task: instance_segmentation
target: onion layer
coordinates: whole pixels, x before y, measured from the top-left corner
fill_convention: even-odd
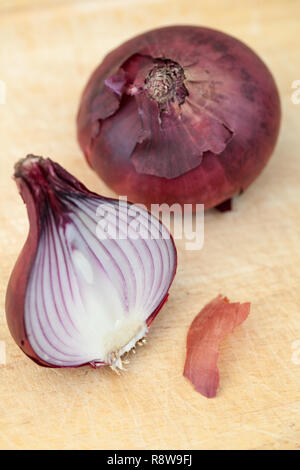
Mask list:
[[[176,250],[170,235],[160,221],[143,209],[126,202],[101,197],[89,191],[77,180],[56,163],[39,157],[29,156],[15,166],[15,179],[22,197],[27,207],[30,225],[28,238],[12,273],[7,290],[6,301],[7,320],[12,335],[19,346],[28,356],[41,365],[53,367],[72,367],[89,363],[93,366],[108,364],[114,367],[121,367],[120,357],[145,336],[152,321],[168,297],[168,291],[175,274],[176,266]]]
[[[120,194],[125,194],[133,201],[147,204],[174,203],[203,203],[206,209],[220,204],[248,187],[264,168],[274,148],[278,134],[280,121],[280,103],[277,89],[271,73],[259,57],[242,42],[226,34],[208,28],[189,26],[171,26],[147,32],[126,42],[106,56],[92,75],[83,93],[77,119],[77,127],[79,143],[89,163],[110,187]]]

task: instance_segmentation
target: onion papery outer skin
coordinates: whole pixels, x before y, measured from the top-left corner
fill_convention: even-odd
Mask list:
[[[187,337],[187,344],[186,357],[183,375],[192,382],[196,391],[208,398],[215,398],[219,383],[219,373],[217,364],[219,355],[218,349],[220,343],[227,334],[232,333],[234,329],[247,319],[250,312],[250,303],[231,303],[227,298],[220,295],[204,306],[204,307],[194,319],[190,326]]]
[[[89,164],[111,188],[120,194],[125,194],[134,202],[147,204],[174,203],[188,204],[203,203],[206,209],[218,205],[247,188],[263,169],[270,157],[278,136],[280,121],[280,103],[277,88],[271,73],[259,57],[240,41],[226,34],[207,28],[192,26],[171,26],[144,33],[126,42],[108,54],[92,75],[83,93],[77,117],[78,140]],[[136,92],[136,85],[142,86],[150,67],[146,62],[167,59],[182,65],[185,75],[185,85],[189,94],[182,105],[170,105],[169,113],[162,113],[166,129],[173,129],[169,136],[170,145],[159,143],[158,126],[155,119],[159,114],[155,101],[145,98],[145,93]],[[186,125],[178,124],[177,141],[174,125],[178,108],[186,121]],[[195,141],[196,134],[203,140],[202,145]],[[199,115],[204,121],[198,124]],[[201,147],[197,155],[197,145]]]
[[[17,344],[26,355],[39,365],[52,368],[69,367],[79,367],[85,365],[96,367],[107,365],[103,360],[88,361],[81,364],[58,365],[44,360],[36,353],[29,340],[25,322],[25,302],[27,289],[34,266],[38,251],[41,238],[45,231],[45,227],[49,214],[53,214],[56,225],[64,227],[71,223],[68,212],[68,208],[64,203],[64,197],[66,193],[70,197],[90,197],[102,204],[106,201],[120,203],[117,200],[100,196],[90,191],[81,183],[59,165],[49,159],[30,155],[16,164],[14,177],[23,200],[26,205],[30,224],[28,236],[24,246],[17,260],[9,280],[6,295],[6,314],[8,326],[12,336]],[[165,294],[153,311],[149,314],[144,325],[149,328],[152,322],[168,298],[168,290],[175,276],[177,264],[177,255],[175,246],[172,236],[170,236],[174,258],[172,271],[169,284]],[[160,221],[158,226],[163,227]],[[132,206],[130,202],[125,204]]]

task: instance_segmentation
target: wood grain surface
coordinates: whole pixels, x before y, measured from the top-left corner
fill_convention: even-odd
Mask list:
[[[0,225],[0,293],[0,449],[93,449],[97,448],[162,449],[282,449],[299,448],[300,306],[300,242],[300,159],[299,155],[300,105],[292,101],[292,83],[300,78],[299,1],[286,0],[255,1],[120,0],[44,1],[32,0],[6,1],[0,0],[0,83],[6,85],[6,98],[0,106]],[[154,323],[145,346],[138,349],[124,373],[118,376],[109,368],[94,370],[87,367],[74,370],[53,370],[40,368],[24,356],[11,338],[5,321],[4,300],[8,278],[27,235],[28,225],[25,207],[11,178],[15,161],[29,153],[52,157],[81,179],[89,188],[105,195],[113,194],[88,167],[77,145],[75,134],[75,116],[81,91],[89,75],[106,53],[124,40],[140,32],[157,26],[177,23],[207,25],[234,35],[247,43],[262,57],[271,69],[280,88],[283,116],[280,138],[273,157],[263,173],[244,195],[235,200],[233,212],[223,214],[210,210],[205,217],[205,240],[203,249],[197,252],[185,250],[185,240],[177,242],[179,258],[178,272],[172,287],[169,300]],[[220,293],[226,295],[233,301],[250,301],[252,306],[250,318],[222,343],[219,364],[221,380],[217,398],[209,400],[199,395],[182,375],[187,331],[192,320],[204,304]]]

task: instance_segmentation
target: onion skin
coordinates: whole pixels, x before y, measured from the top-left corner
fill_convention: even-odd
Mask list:
[[[63,201],[59,196],[67,192],[75,195],[96,196],[101,201],[108,199],[90,191],[81,183],[59,165],[49,159],[28,155],[25,160],[21,160],[16,164],[14,178],[27,209],[30,225],[27,239],[12,271],[7,287],[5,305],[7,322],[10,332],[16,343],[28,357],[41,366],[54,368],[71,367],[80,367],[86,365],[96,367],[108,364],[97,362],[97,366],[92,362],[71,366],[62,366],[49,363],[39,357],[33,349],[28,338],[24,320],[25,314],[25,298],[31,272],[36,256],[48,208],[52,211],[60,224],[68,223],[68,215],[63,206]],[[168,291],[160,303],[147,319],[146,323],[149,328],[152,322],[167,300],[168,296]],[[175,257],[175,264],[170,286],[175,276],[177,262],[175,245],[171,236]],[[31,158],[38,163],[24,165],[27,159],[30,163]]]
[[[125,194],[134,202],[148,204],[172,203],[189,204],[203,203],[206,209],[216,206],[245,190],[261,172],[269,159],[276,143],[280,122],[280,103],[277,88],[271,73],[259,57],[242,42],[224,33],[207,28],[192,26],[170,26],[144,33],[126,42],[107,55],[88,81],[82,96],[77,118],[77,130],[79,144],[89,164],[109,186],[119,194]],[[189,94],[182,105],[170,104],[170,113],[157,110],[156,102],[148,98],[145,91],[132,96],[132,83],[143,86],[146,74],[143,70],[149,71],[144,61],[166,58],[181,65],[185,74],[185,85]],[[163,116],[167,142],[162,143],[160,134],[154,127],[156,116]],[[191,139],[182,136],[186,129],[194,134]],[[182,118],[176,121],[179,107]],[[191,115],[191,108],[199,110]],[[174,130],[168,134],[168,125]],[[179,122],[183,118],[184,126]],[[197,155],[197,145],[200,149]]]
[[[19,190],[27,207],[28,217],[30,221],[30,231],[24,246],[17,260],[9,280],[6,295],[5,305],[7,322],[10,332],[16,343],[28,357],[40,365],[52,367],[46,363],[37,357],[30,344],[25,330],[24,315],[24,307],[27,284],[38,247],[38,242],[41,231],[41,219],[37,217],[38,211],[33,197],[28,187],[21,179],[18,183]]]
[[[183,375],[191,381],[197,391],[207,398],[215,398],[219,383],[219,373],[217,363],[219,354],[218,350],[220,342],[226,335],[230,333],[247,318],[250,312],[250,303],[232,303],[225,297],[219,295],[205,306],[195,318],[192,323],[188,332],[186,358]]]

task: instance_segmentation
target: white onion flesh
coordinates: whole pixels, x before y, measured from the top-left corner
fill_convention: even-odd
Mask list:
[[[58,223],[50,211],[41,235],[36,256],[27,286],[24,317],[26,331],[32,348],[38,357],[50,364],[57,366],[75,366],[87,363],[95,365],[107,364],[118,366],[122,355],[133,347],[148,332],[146,320],[157,308],[166,296],[176,268],[176,254],[173,242],[168,232],[157,219],[141,208],[138,209],[138,231],[126,217],[130,206],[124,201],[107,200],[90,197],[65,197],[69,207],[67,224]],[[98,207],[105,210],[105,231],[99,223]],[[120,236],[113,236],[117,227]],[[116,227],[115,213],[119,216]]]

